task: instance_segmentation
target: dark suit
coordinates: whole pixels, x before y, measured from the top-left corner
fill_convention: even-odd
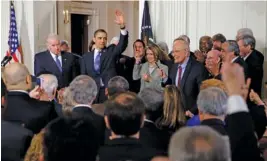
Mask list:
[[[101,78],[104,85],[105,86],[101,88],[106,88],[109,80],[113,77],[117,75],[115,65],[116,57],[123,52],[126,48],[128,44],[128,32],[127,35],[124,35],[120,34],[120,38],[119,42],[117,46],[113,47],[104,48],[101,52],[100,63],[100,73],[97,73],[94,68],[94,50],[88,53],[86,53],[82,56],[81,65],[81,74],[88,75],[94,79],[99,89],[100,89],[101,85]],[[103,95],[104,90],[100,90],[98,96],[101,97],[105,97],[104,93]],[[98,97],[97,103],[101,103],[106,99],[99,98]]]
[[[100,78],[101,78],[103,82],[105,87],[107,87],[107,84],[110,79],[115,76],[116,76],[115,61],[116,56],[122,53],[126,48],[128,44],[128,34],[126,35],[122,35],[121,33],[120,38],[120,40],[117,46],[103,49],[101,54],[100,61],[100,74],[97,73],[94,68],[94,51],[87,53],[84,54],[81,63],[81,73],[87,75],[88,75],[93,78],[96,82],[97,86],[100,87]]]
[[[233,63],[236,63],[239,64],[242,68],[243,66],[245,77],[246,80],[248,77],[248,67],[245,61],[239,56],[237,59],[235,59]]]
[[[27,150],[30,145],[32,137],[33,137],[33,133],[29,130],[19,125],[7,121],[3,121],[2,119],[1,126],[1,160],[4,161],[18,161],[23,160],[24,156],[25,155]]]
[[[134,57],[129,57],[125,56],[126,60],[124,64],[124,71],[122,76],[128,81],[130,86],[129,90],[136,93],[139,93],[141,85],[141,79],[137,80],[133,80],[133,71],[135,63],[135,61],[136,61]],[[142,56],[141,63],[145,63],[146,62],[145,55],[143,58]]]
[[[197,97],[199,93],[200,86],[202,82],[203,81],[208,78],[208,73],[204,66],[200,63],[190,57],[187,64],[183,75],[181,81],[181,87],[180,87],[184,96],[185,107],[185,111],[189,109],[192,113],[197,114],[197,108],[196,103]],[[177,63],[172,66],[172,68],[169,74],[169,78],[167,82],[167,84],[176,84],[176,77],[178,73],[178,65]]]
[[[29,129],[33,131],[34,133],[38,133],[41,129],[45,127],[48,122],[49,122],[57,116],[53,105],[51,102],[48,102],[40,101],[30,98],[28,94],[22,92],[10,91],[7,96],[7,107],[3,116],[3,120],[4,120],[16,123],[20,125],[24,125],[24,127]]]
[[[73,54],[65,52],[61,52],[62,62],[62,71],[61,73],[55,61],[48,50],[47,51],[41,52],[36,54],[34,60],[34,71],[35,75],[39,75],[37,74],[44,72],[49,72],[53,74],[57,77],[58,81],[58,89],[63,88],[69,85],[70,83],[77,75],[76,70],[77,72],[76,65],[77,62],[75,56],[73,56]]]
[[[218,119],[207,119],[202,121],[201,120],[201,125],[205,125],[210,127],[221,134],[222,135],[227,135],[226,129],[225,128],[225,124],[222,120]]]
[[[94,111],[90,108],[85,106],[80,106],[78,107],[74,107],[72,111],[72,116],[75,118],[77,118],[85,120],[92,122],[98,131],[99,136],[99,140],[100,144],[102,144],[104,143],[105,127],[104,118],[101,116],[93,112]]]
[[[230,140],[231,149],[232,153],[232,161],[263,161],[263,160],[260,156],[260,151],[257,144],[257,140],[254,131],[253,122],[249,113],[245,112],[239,112],[227,116],[225,120],[226,127],[225,125],[225,127]]]
[[[161,154],[154,149],[143,146],[139,140],[134,138],[128,138],[120,138],[107,141],[107,142],[104,146],[99,149],[99,155],[100,161],[124,161],[128,160],[135,161],[148,161],[152,159],[153,157]]]
[[[155,124],[150,122],[145,121],[144,123],[144,127],[140,129],[140,142],[145,146],[157,149],[158,150],[163,152],[167,152],[170,139],[170,138],[172,134],[166,130],[164,130],[157,128]]]
[[[263,66],[264,58],[263,54],[256,50],[253,50],[251,54],[249,55],[245,61],[247,63],[248,69],[248,77],[251,78],[251,83],[250,88],[254,90],[260,97],[261,95],[261,91],[263,75]]]

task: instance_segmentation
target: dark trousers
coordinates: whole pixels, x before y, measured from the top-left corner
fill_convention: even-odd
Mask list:
[[[94,102],[95,104],[99,104],[105,102],[107,100],[107,96],[105,94],[105,88],[104,87],[100,87],[100,88],[98,92],[97,96]]]

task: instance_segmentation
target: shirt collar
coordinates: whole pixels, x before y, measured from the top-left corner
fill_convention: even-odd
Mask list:
[[[91,108],[91,106],[86,104],[78,104],[74,106],[73,109],[79,107],[87,107]]]
[[[235,56],[237,57],[233,58],[231,62],[233,63],[236,59],[238,59],[239,56]]]
[[[183,70],[185,68],[189,60],[189,58],[188,56],[182,64],[179,64],[179,66],[181,66]]]
[[[55,54],[50,51],[49,51],[52,57],[54,58],[58,55]],[[59,54],[58,57],[61,57],[61,54]]]
[[[244,57],[244,61],[245,60],[251,55],[252,51]]]
[[[30,94],[26,91],[24,90],[9,90],[9,92],[19,92],[24,93],[28,95]]]

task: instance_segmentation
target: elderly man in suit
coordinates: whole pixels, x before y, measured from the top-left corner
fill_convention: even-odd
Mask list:
[[[264,58],[263,54],[255,49],[256,41],[254,37],[249,35],[245,35],[241,37],[239,37],[238,44],[240,50],[240,54],[241,56],[247,64],[248,66],[248,77],[251,78],[251,89],[253,89],[260,97],[261,95],[261,91],[263,75],[263,66]]]
[[[76,60],[74,56],[70,53],[66,52],[60,50],[60,41],[57,35],[55,34],[50,34],[47,39],[47,50],[36,54],[34,60],[34,71],[35,75],[38,75],[43,72],[49,72],[56,76],[58,80],[59,84],[59,89],[68,86],[71,81],[77,76],[76,71]]]
[[[224,62],[225,62],[228,56],[229,58],[230,59],[232,63],[236,63],[240,65],[244,69],[245,77],[246,79],[248,76],[248,67],[246,63],[240,56],[240,52],[239,47],[236,41],[234,40],[228,40],[222,44],[222,48],[221,51],[222,55],[221,55],[223,63]]]
[[[184,40],[180,38],[178,38],[174,40],[173,47],[173,55],[175,63],[169,73],[169,77],[167,81],[165,81],[167,76],[163,76],[163,78],[165,82],[165,84],[173,84],[181,88],[182,91],[184,95],[185,101],[185,107],[186,115],[188,116],[192,116],[192,114],[197,114],[197,109],[196,102],[199,91],[200,86],[202,81],[206,79],[208,77],[208,73],[203,65],[195,60],[191,57],[190,56],[190,51],[188,43]]]
[[[128,44],[128,34],[125,28],[125,23],[124,18],[121,12],[120,11],[116,11],[116,20],[115,22],[119,25],[121,30],[120,39],[119,43],[114,47],[110,48],[106,48],[107,38],[107,33],[104,29],[99,29],[95,31],[93,40],[95,43],[95,49],[89,53],[85,53],[81,62],[81,74],[83,74],[91,76],[96,82],[99,92],[96,100],[94,101],[97,103],[101,103],[105,101],[107,99],[105,95],[105,89],[107,86],[109,79],[110,79],[116,75],[115,60],[117,56],[123,52],[126,48]]]

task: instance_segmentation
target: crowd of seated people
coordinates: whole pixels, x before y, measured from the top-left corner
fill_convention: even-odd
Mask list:
[[[166,43],[162,42],[146,46],[142,40],[136,40],[133,45],[134,51],[134,57],[122,56],[118,62],[126,68],[118,70],[121,74],[110,78],[104,91],[107,100],[102,103],[95,103],[100,89],[94,79],[87,75],[76,76],[67,87],[58,90],[59,83],[56,76],[47,71],[33,77],[24,64],[16,63],[11,63],[2,69],[2,83],[7,90],[1,92],[2,103],[1,156],[3,161],[62,161],[151,161],[264,161],[264,141],[267,122],[267,105],[261,97],[261,88],[263,73],[263,58],[261,53],[255,49],[255,39],[251,30],[247,29],[242,29],[237,32],[236,40],[227,40],[224,35],[204,36],[200,38],[200,49],[194,52],[190,52],[190,40],[186,35],[182,35],[173,41],[171,56]],[[36,85],[35,79],[41,79],[43,83]]]

